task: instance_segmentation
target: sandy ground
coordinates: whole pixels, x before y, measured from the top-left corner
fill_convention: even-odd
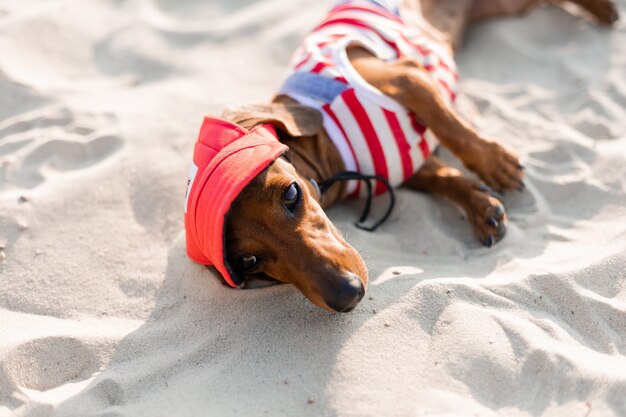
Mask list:
[[[288,285],[255,291],[230,290],[185,257],[181,209],[192,148],[204,113],[219,113],[228,104],[267,101],[279,86],[289,54],[331,3],[309,0],[153,1],[0,0],[0,416],[577,416],[626,416],[626,23],[609,32],[561,10],[547,7],[522,18],[491,22],[472,29],[458,61],[463,78],[460,109],[485,132],[519,151],[527,166],[527,191],[505,196],[511,219],[507,238],[493,249],[481,248],[455,209],[432,197],[401,191],[393,217],[373,236],[350,225],[361,206],[353,202],[331,209],[331,217],[366,258],[372,282],[368,295],[354,312],[344,315],[325,314]]]

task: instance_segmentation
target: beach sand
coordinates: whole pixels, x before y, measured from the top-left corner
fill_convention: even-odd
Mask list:
[[[588,416],[626,416],[626,22],[609,31],[561,9],[544,7],[520,18],[495,20],[472,28],[458,57],[462,79],[459,109],[488,136],[497,138],[520,154],[527,168],[527,191],[506,194],[510,222],[507,237],[492,249],[482,248],[457,210],[439,199],[400,189],[393,217],[373,235],[351,225],[363,203],[351,201],[332,208],[329,215],[364,257],[370,271],[370,291],[351,314],[329,314],[314,306],[290,285],[242,292],[224,287],[206,268],[190,261],[185,255],[182,206],[192,149],[204,113],[219,114],[228,105],[268,101],[281,83],[289,56],[307,31],[321,18],[332,2],[307,0],[131,1],[25,0],[0,2],[0,416]],[[620,0],[621,15],[626,15],[626,0]],[[384,210],[384,196],[376,205]]]

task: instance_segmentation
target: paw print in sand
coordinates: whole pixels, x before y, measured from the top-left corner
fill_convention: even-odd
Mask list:
[[[22,188],[34,188],[56,175],[88,169],[108,159],[123,146],[123,140],[114,134],[105,132],[113,122],[88,114],[77,114],[65,108],[39,110],[10,118],[0,123],[0,190],[12,183]]]

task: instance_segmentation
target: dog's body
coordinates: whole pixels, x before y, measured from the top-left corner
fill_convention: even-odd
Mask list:
[[[321,196],[315,184],[349,168],[333,134],[319,111],[298,101],[298,96],[282,91],[270,105],[241,107],[225,112],[224,117],[247,129],[262,123],[272,123],[278,128],[280,140],[290,148],[288,160],[280,158],[251,182],[232,205],[228,215],[226,230],[226,253],[234,271],[250,280],[259,279],[293,283],[316,305],[331,311],[350,311],[358,304],[367,286],[367,270],[359,254],[342,237],[322,210],[354,192],[354,184],[338,183]],[[403,107],[433,134],[441,145],[447,148],[481,178],[482,182],[464,177],[461,172],[445,164],[434,155],[424,152],[419,164],[412,163],[413,172],[403,178],[404,187],[443,196],[461,207],[479,240],[486,246],[491,246],[504,236],[508,218],[496,192],[523,188],[523,168],[516,156],[493,140],[484,137],[456,114],[424,62],[409,55],[383,61],[360,43],[347,43],[344,50],[353,69],[370,86]],[[540,3],[532,0],[425,0],[420,3],[408,0],[402,6],[402,21],[427,36],[452,56],[467,24],[482,18],[518,14]],[[601,23],[610,24],[618,18],[615,7],[610,0],[576,0],[578,4],[594,15]],[[398,140],[389,134],[384,140]],[[371,1],[359,0],[363,4],[376,4]],[[381,8],[392,12],[392,5]]]

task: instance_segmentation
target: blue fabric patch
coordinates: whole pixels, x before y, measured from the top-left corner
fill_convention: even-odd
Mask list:
[[[336,97],[351,87],[346,84],[324,76],[315,73],[303,72],[296,72],[287,78],[281,88],[281,92],[288,94],[295,94],[309,98],[324,103],[332,103]]]

